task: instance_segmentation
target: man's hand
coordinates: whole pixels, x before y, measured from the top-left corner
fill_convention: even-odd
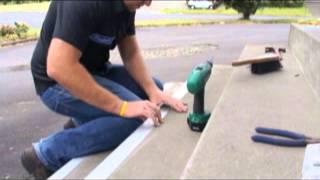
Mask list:
[[[164,104],[169,106],[175,110],[175,111],[180,112],[187,112],[188,108],[186,103],[182,102],[181,100],[175,99],[166,94],[162,91],[158,89],[159,90],[154,91],[150,96],[150,101],[158,105],[159,106]]]
[[[128,118],[137,117],[142,119],[143,120],[147,120],[145,119],[151,118],[154,123],[155,126],[159,126],[163,121],[161,117],[160,108],[160,107],[153,103],[149,101],[145,100],[146,101],[134,101],[128,102],[127,108],[124,114],[125,117],[130,117]]]
[[[162,121],[160,114],[160,105],[165,104],[169,106],[178,112],[186,112],[187,108],[186,104],[176,99],[172,98],[164,93],[159,89],[157,87],[146,68],[143,59],[142,55],[135,36],[133,35],[122,39],[118,45],[119,51],[123,61],[125,67],[133,78],[142,88],[148,94],[150,101],[136,102],[129,102],[128,105],[127,113],[125,113],[125,116],[132,117],[152,118],[155,123],[155,125],[159,125]],[[157,106],[158,110],[155,110],[154,106]],[[147,104],[149,103],[154,105]]]

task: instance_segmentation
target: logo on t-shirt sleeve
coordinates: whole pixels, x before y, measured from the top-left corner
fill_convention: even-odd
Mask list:
[[[91,34],[89,38],[92,41],[99,44],[107,45],[109,46],[114,44],[115,37],[103,35],[98,33],[93,33],[95,34]]]

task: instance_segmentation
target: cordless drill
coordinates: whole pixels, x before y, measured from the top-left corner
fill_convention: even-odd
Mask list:
[[[202,63],[198,65],[193,69],[189,75],[187,82],[187,88],[190,93],[194,95],[193,112],[188,113],[187,121],[189,126],[191,130],[199,132],[202,132],[211,114],[209,112],[205,112],[204,105],[205,87],[206,83],[210,76],[212,68],[212,61],[207,61],[206,63]]]

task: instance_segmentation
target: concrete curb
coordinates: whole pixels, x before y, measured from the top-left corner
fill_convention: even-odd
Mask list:
[[[24,40],[11,41],[3,43],[0,44],[0,48],[3,47],[11,46],[24,43],[34,41],[38,39],[38,37],[31,37],[33,38],[22,39]]]

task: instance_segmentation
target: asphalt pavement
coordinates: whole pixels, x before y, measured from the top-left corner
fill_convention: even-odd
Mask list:
[[[239,19],[242,15],[233,15],[211,14],[166,14],[159,11],[153,11],[143,10],[141,11],[137,11],[136,20],[150,20],[173,19],[182,19],[205,20],[234,20]],[[35,28],[41,28],[44,19],[46,15],[46,12],[0,12],[0,24],[9,24],[13,25],[15,21],[16,22],[23,22]],[[257,20],[269,20],[292,19],[303,19],[307,17],[284,16],[277,16],[257,15],[253,15],[250,19]]]

